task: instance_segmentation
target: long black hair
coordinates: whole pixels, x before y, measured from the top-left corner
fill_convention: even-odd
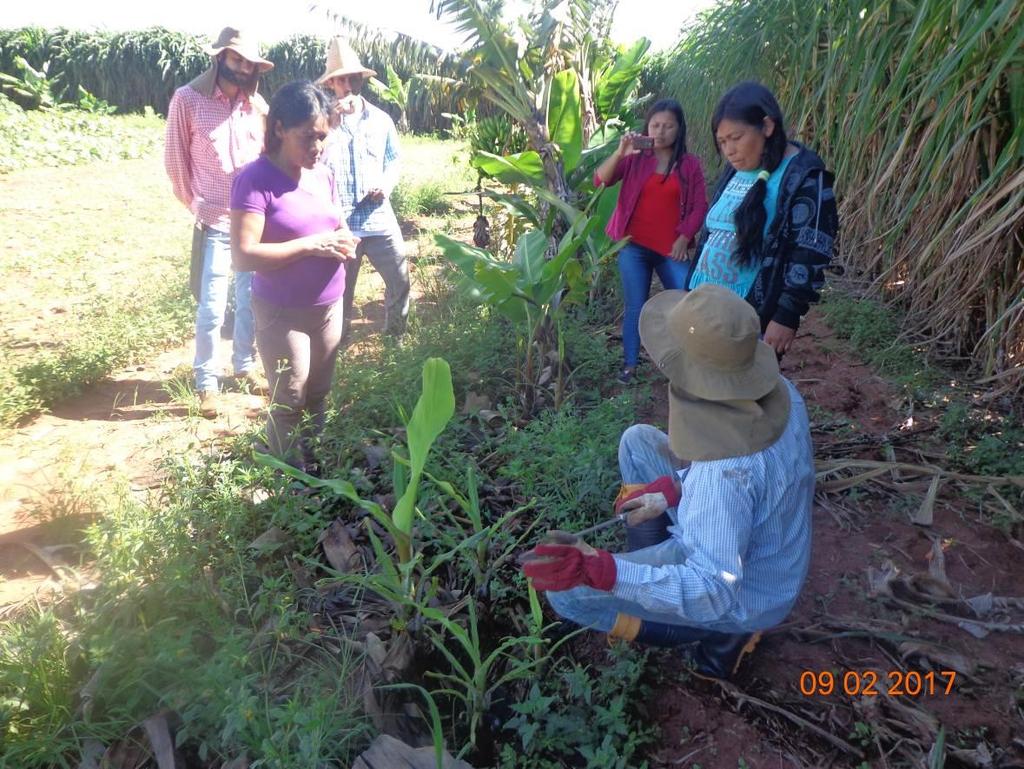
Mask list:
[[[686,140],[686,125],[683,110],[679,102],[673,99],[662,99],[657,101],[646,111],[642,135],[648,135],[649,124],[654,115],[661,112],[669,112],[676,118],[679,127],[673,148],[673,152],[663,180],[667,180],[679,161],[687,153]]]
[[[266,120],[264,139],[264,154],[273,154],[280,148],[281,140],[276,135],[276,126],[280,125],[285,130],[301,125],[321,115],[327,118],[330,109],[327,95],[318,87],[309,81],[292,81],[280,87],[272,96]]]
[[[774,131],[766,139],[759,169],[774,172],[782,162],[787,146],[787,142],[782,111],[775,97],[769,89],[757,82],[748,81],[737,84],[724,94],[718,103],[712,117],[712,136],[718,149],[717,134],[718,126],[723,119],[740,122],[759,129],[763,127],[765,118],[771,118],[774,123]],[[734,213],[737,245],[735,254],[738,262],[745,265],[750,264],[761,249],[767,214],[764,204],[767,191],[767,181],[757,178]]]

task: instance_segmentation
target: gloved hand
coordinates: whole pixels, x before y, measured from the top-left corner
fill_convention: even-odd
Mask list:
[[[563,591],[585,584],[599,590],[610,591],[615,584],[616,574],[616,563],[610,552],[593,548],[581,540],[570,535],[560,537],[564,532],[551,532],[548,539],[554,541],[568,540],[570,544],[540,544],[520,558],[524,574],[532,580],[533,587],[538,590]]]
[[[616,513],[628,513],[627,524],[633,526],[659,516],[669,508],[678,506],[681,496],[680,489],[676,476],[663,476],[648,484],[625,494],[621,494],[616,501],[615,508]]]

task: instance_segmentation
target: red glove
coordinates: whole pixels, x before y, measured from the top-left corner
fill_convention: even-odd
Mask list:
[[[593,553],[587,554],[575,545],[540,544],[532,551],[530,560],[523,563],[522,569],[525,575],[531,579],[535,589],[546,591],[563,591],[582,585],[586,585],[602,591],[610,591],[615,584],[616,576],[616,564],[611,552],[585,547]]]
[[[626,503],[648,494],[661,494],[664,498],[665,509],[672,508],[678,506],[681,496],[675,477],[666,475],[638,488],[634,485],[622,487],[625,494],[621,493],[615,502],[615,510],[617,514],[621,513]]]

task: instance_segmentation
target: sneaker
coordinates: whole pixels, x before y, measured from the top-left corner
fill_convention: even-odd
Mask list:
[[[219,393],[215,390],[206,390],[199,393],[199,414],[203,417],[209,419],[216,418],[219,413]]]
[[[618,375],[616,379],[619,384],[628,385],[632,382],[635,372],[635,367],[624,367]]]

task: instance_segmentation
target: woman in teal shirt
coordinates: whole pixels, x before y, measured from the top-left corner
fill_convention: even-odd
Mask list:
[[[699,258],[687,282],[690,290],[705,283],[724,285],[747,299],[759,313],[764,339],[780,356],[790,349],[801,317],[818,298],[838,228],[838,216],[832,185],[833,177],[817,154],[801,144],[787,140],[781,108],[771,91],[757,82],[743,82],[730,89],[719,102],[711,120],[718,153],[729,162],[717,185],[698,247]]]

